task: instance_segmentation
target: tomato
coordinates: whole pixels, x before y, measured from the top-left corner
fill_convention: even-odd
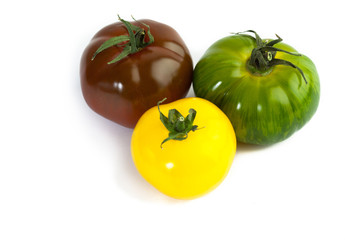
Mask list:
[[[131,143],[131,150],[133,159],[136,167],[140,174],[151,184],[161,192],[171,197],[179,199],[191,199],[199,197],[209,192],[214,189],[221,183],[228,173],[234,157],[236,149],[236,137],[232,126],[226,115],[217,107],[212,103],[206,100],[194,97],[182,99],[171,103],[152,108],[143,114],[133,132]]]
[[[140,117],[145,111],[154,106],[157,102],[165,97],[172,101],[182,98],[187,94],[192,81],[193,63],[188,49],[178,33],[172,28],[164,24],[148,19],[130,22],[120,19],[120,21],[105,27],[96,33],[86,48],[81,58],[80,71],[81,84],[83,95],[87,103],[93,110],[106,118],[126,127],[133,128]]]
[[[238,140],[245,143],[265,145],[282,141],[304,126],[311,118],[317,110],[320,96],[320,86],[318,74],[315,65],[307,56],[298,54],[296,50],[290,46],[281,42],[281,38],[273,40],[263,40],[253,31],[247,31],[255,34],[255,37],[242,33],[237,34],[226,37],[214,43],[205,53],[197,64],[194,73],[193,86],[196,96],[209,100],[222,109],[232,122]]]

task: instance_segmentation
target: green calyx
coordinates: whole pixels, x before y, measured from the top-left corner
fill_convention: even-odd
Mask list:
[[[278,65],[282,65],[289,66],[298,70],[302,76],[306,84],[307,84],[306,78],[303,72],[299,67],[292,63],[286,60],[280,59],[275,58],[276,54],[278,51],[286,53],[291,55],[298,56],[302,56],[302,54],[289,52],[285,50],[274,47],[274,45],[282,41],[282,39],[276,34],[277,39],[268,42],[264,42],[256,32],[252,30],[246,31],[247,32],[254,33],[257,47],[252,50],[251,56],[248,63],[249,68],[252,72],[262,74],[268,73],[271,71],[272,67]],[[236,34],[241,34],[240,32]]]
[[[193,125],[194,120],[196,116],[196,111],[192,108],[189,109],[189,113],[187,117],[183,117],[181,113],[178,110],[174,109],[170,109],[167,118],[160,110],[159,105],[164,102],[166,99],[165,97],[163,100],[158,102],[157,107],[158,105],[158,110],[160,114],[160,119],[163,124],[169,132],[169,136],[165,139],[163,140],[161,144],[161,148],[164,143],[170,140],[179,140],[179,141],[187,139],[189,131],[193,131],[198,130],[198,126],[197,125]]]
[[[115,63],[121,60],[127,56],[135,53],[154,42],[154,38],[150,31],[149,25],[139,22],[132,17],[134,21],[135,21],[147,27],[147,31],[140,27],[134,25],[129,22],[122,19],[118,16],[119,20],[124,24],[128,32],[128,35],[122,35],[111,38],[103,43],[96,51],[93,55],[91,61],[101,52],[113,46],[122,47],[122,51],[118,56],[108,63],[109,64]],[[145,40],[146,34],[148,35],[149,39],[146,43]]]

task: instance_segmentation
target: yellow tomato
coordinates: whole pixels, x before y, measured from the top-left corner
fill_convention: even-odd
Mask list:
[[[236,150],[236,137],[232,126],[226,115],[214,104],[206,100],[193,97],[195,98],[186,98],[167,104],[160,105],[152,108],[145,112],[138,122],[133,132],[131,143],[131,150],[133,159],[136,167],[140,174],[151,184],[161,192],[171,197],[179,199],[191,199],[199,197],[215,189],[225,178],[231,166]],[[193,123],[194,127],[187,135],[181,136],[179,140],[170,139],[162,144],[163,141],[169,137],[169,131],[160,119],[161,113],[166,116],[174,115],[168,110],[175,109],[182,114],[181,120],[187,119],[191,108],[197,112]]]

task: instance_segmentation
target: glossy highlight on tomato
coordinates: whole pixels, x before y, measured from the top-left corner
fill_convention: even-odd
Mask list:
[[[300,54],[292,47],[282,42],[282,38],[262,40],[254,31],[247,31],[256,34],[255,38],[248,34],[237,34],[226,37],[214,43],[205,53],[197,64],[194,73],[193,86],[196,96],[207,99],[217,105],[228,116],[234,127],[237,138],[240,142],[263,145],[276,143],[285,140],[309,121],[317,110],[320,96],[320,84],[318,75],[315,65],[307,56]]]
[[[193,65],[189,51],[179,34],[172,28],[164,24],[151,20],[146,19],[130,22],[131,25],[142,29],[141,33],[142,41],[148,42],[150,37],[148,33],[152,34],[154,41],[148,45],[142,48],[139,46],[138,51],[125,57],[114,63],[109,63],[124,51],[124,43],[119,44],[108,48],[102,51],[95,56],[95,52],[109,39],[120,36],[128,36],[130,32],[126,27],[125,22],[121,18],[121,21],[108,25],[96,33],[86,48],[81,58],[80,71],[81,84],[83,95],[87,103],[93,110],[106,118],[126,127],[133,128],[142,114],[150,108],[156,105],[159,100],[167,97],[169,102],[182,98],[187,94],[192,81]]]
[[[143,114],[138,123],[134,129],[131,142],[131,150],[134,163],[141,176],[161,192],[171,197],[179,199],[193,199],[204,195],[215,189],[224,179],[228,173],[232,163],[236,150],[236,137],[232,126],[226,115],[216,106],[212,103],[204,99],[198,98],[186,98],[165,104],[153,107]],[[192,122],[189,134],[176,135],[174,130],[169,132],[165,125],[169,125],[169,123],[162,124],[160,112],[171,119],[184,121],[190,117]],[[167,136],[172,137],[174,134],[176,138],[167,140]],[[175,130],[180,126],[177,122]],[[184,117],[180,116],[177,111]]]

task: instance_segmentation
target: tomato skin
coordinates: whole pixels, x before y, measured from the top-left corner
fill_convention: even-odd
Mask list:
[[[276,58],[289,61],[303,70],[307,83],[305,83],[299,71],[288,66],[275,66],[266,74],[254,74],[248,67],[248,62],[252,52],[256,45],[255,39],[248,35],[233,35],[222,39],[213,44],[205,53],[197,64],[194,73],[193,86],[196,96],[207,99],[221,108],[231,121],[234,127],[237,138],[240,142],[263,145],[275,143],[286,139],[306,124],[314,114],[318,106],[320,95],[320,84],[316,68],[312,61],[306,56],[295,56],[281,52],[277,52]],[[290,46],[280,42],[275,47],[292,52],[298,52]]]
[[[146,110],[156,105],[158,101],[166,97],[171,101],[179,99],[187,95],[192,81],[193,64],[189,51],[181,38],[174,29],[166,25],[152,20],[144,19],[137,22],[131,22],[131,24],[147,29],[144,25],[137,23],[141,22],[150,26],[150,30],[154,38],[154,42],[136,53],[130,55],[116,63],[108,64],[108,62],[115,58],[122,50],[120,47],[114,46],[100,53],[92,61],[91,59],[96,50],[107,40],[113,37],[123,35],[128,35],[128,31],[122,22],[118,22],[105,27],[98,32],[92,39],[82,55],[80,66],[80,71],[81,85],[84,98],[91,109],[104,117],[122,125],[126,127],[133,128],[140,117]]]
[[[191,107],[197,111],[196,117],[194,122],[200,129],[189,133],[187,139],[181,141],[173,140],[166,141],[160,148],[161,143],[168,135],[168,131],[164,126],[160,120],[160,116],[157,107],[150,108],[140,119],[133,132],[131,144],[132,157],[136,167],[140,174],[150,183],[161,192],[171,197],[179,199],[191,199],[199,197],[213,190],[221,183],[228,173],[234,157],[236,149],[236,137],[232,126],[229,120],[222,111],[209,101],[199,98],[186,98],[168,104],[160,105],[161,112],[167,116],[169,109],[175,108],[184,116],[188,115],[188,111]]]

